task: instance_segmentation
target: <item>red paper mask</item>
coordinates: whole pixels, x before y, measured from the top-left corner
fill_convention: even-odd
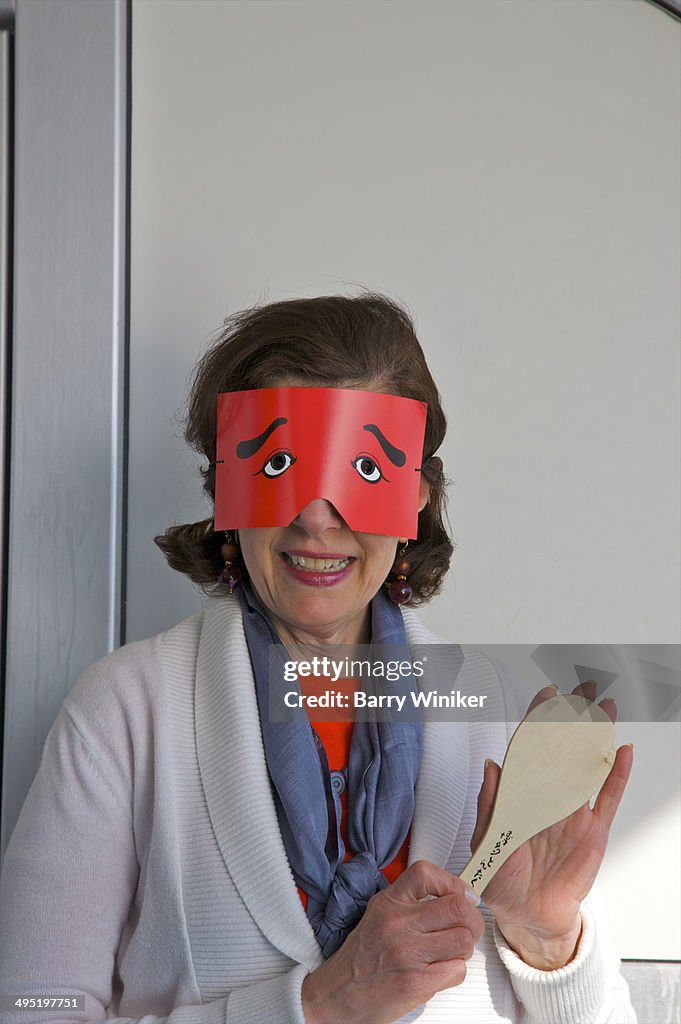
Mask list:
[[[308,503],[317,498],[328,499],[352,530],[413,539],[417,534],[418,502],[427,406],[421,402],[392,395],[348,389],[305,387],[282,387],[218,394],[215,529],[288,526]]]

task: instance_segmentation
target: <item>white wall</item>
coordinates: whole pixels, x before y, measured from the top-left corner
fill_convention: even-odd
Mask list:
[[[679,23],[639,0],[529,0],[358,2],[135,0],[133,9],[132,280],[128,635],[131,640],[164,628],[200,607],[200,595],[168,569],[150,539],[168,524],[202,517],[200,486],[174,420],[190,366],[226,314],[263,299],[346,291],[359,283],[409,302],[449,413],[450,433],[444,452],[458,550],[448,588],[425,616],[433,627],[450,638],[471,643],[674,643],[679,641],[679,242],[680,64]],[[655,779],[676,769],[678,729],[666,755],[648,728],[638,742],[639,780],[614,848],[617,887],[644,872],[635,824],[654,794]],[[680,957],[678,919],[664,922],[660,910],[644,936],[632,924],[636,886],[629,885],[617,924],[627,956]],[[665,837],[674,839],[678,823],[678,789],[672,786]]]

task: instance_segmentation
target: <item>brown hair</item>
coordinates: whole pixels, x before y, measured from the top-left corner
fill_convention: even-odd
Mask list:
[[[214,500],[216,444],[216,395],[223,392],[276,386],[286,379],[312,386],[361,387],[428,402],[422,472],[430,484],[430,498],[418,518],[418,538],[410,544],[407,556],[411,565],[409,579],[413,592],[410,605],[423,603],[439,592],[454,549],[445,526],[445,480],[440,459],[434,456],[445,436],[446,421],[439,396],[407,310],[380,294],[366,293],[357,297],[331,296],[281,301],[235,313],[227,319],[214,345],[201,357],[194,370],[188,401],[185,435],[189,445],[206,457],[208,464],[202,471],[205,492]],[[220,554],[224,533],[215,534],[211,518],[198,523],[174,526],[154,539],[172,567],[185,574],[209,592],[220,591],[217,581],[223,564]]]

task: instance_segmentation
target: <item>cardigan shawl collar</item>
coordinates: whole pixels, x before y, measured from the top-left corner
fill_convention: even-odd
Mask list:
[[[263,748],[252,669],[242,625],[240,603],[225,597],[207,599],[199,643],[195,696],[196,742],[199,770],[214,833],[226,867],[252,917],[269,941],[289,958],[313,970],[324,961],[298,894],[282,841]],[[424,723],[424,753],[415,792],[415,807],[408,862],[423,858],[444,867],[462,816],[468,765],[468,730],[462,723]],[[414,612],[403,611],[408,639],[411,644],[442,643],[420,623]]]

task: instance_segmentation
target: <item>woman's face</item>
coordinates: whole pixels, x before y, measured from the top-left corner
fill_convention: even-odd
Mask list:
[[[286,527],[247,528],[239,531],[239,543],[252,585],[283,640],[301,643],[368,643],[370,627],[369,604],[385,580],[395,559],[398,541],[395,537],[352,531],[329,502],[324,499],[315,499]],[[422,477],[419,499],[419,510],[425,506],[430,488]]]

